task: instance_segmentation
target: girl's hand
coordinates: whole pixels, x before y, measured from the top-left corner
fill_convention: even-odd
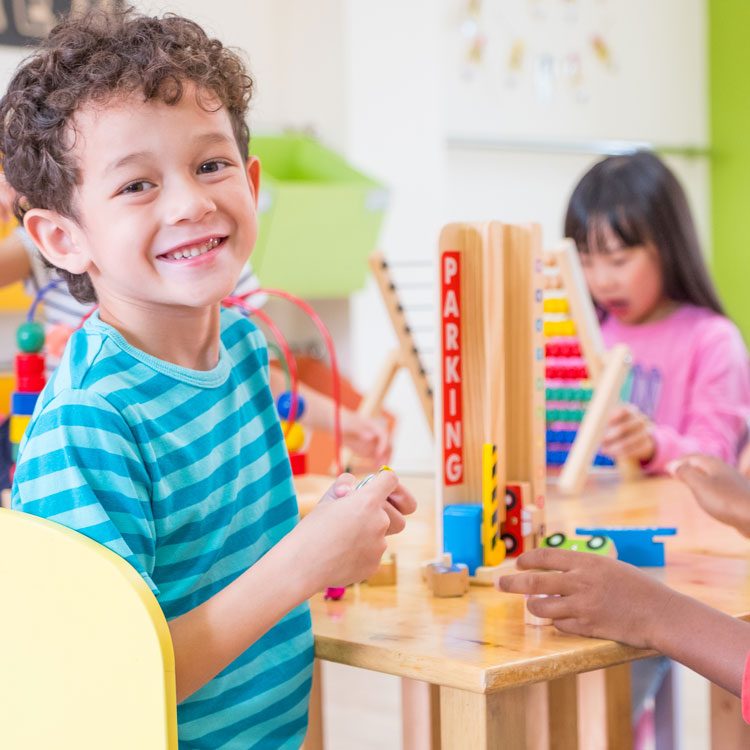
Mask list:
[[[565,632],[614,640],[640,648],[655,648],[656,634],[662,630],[670,615],[670,603],[676,593],[631,565],[594,554],[547,548],[539,548],[523,554],[517,559],[517,568],[528,571],[499,578],[496,584],[498,589],[505,592],[548,596],[528,599],[527,607],[532,614],[550,619],[557,628]]]
[[[615,409],[611,416],[601,444],[601,452],[615,458],[632,458],[645,463],[653,459],[656,449],[656,443],[652,434],[652,422],[632,404],[622,404]]]
[[[392,448],[390,437],[385,421],[378,418],[364,417],[347,410],[342,410],[341,416],[342,424],[342,442],[358,456],[369,460],[374,467],[388,463]]]
[[[722,522],[735,527],[743,536],[750,537],[750,481],[736,469],[717,458],[705,455],[691,455],[671,463],[667,468],[668,472],[685,483],[691,490],[699,505],[710,515]]]
[[[355,490],[356,480],[351,474],[342,474],[311,512],[307,514],[294,531],[295,544],[300,551],[299,564],[314,577],[316,591],[328,587],[341,587],[364,580],[377,570],[386,547],[385,536],[401,532],[405,526],[404,516],[413,513],[416,508],[416,500],[401,484],[396,474],[391,471],[382,471],[360,488]]]
[[[741,452],[738,461],[738,469],[743,476],[750,478],[750,442],[747,443]]]

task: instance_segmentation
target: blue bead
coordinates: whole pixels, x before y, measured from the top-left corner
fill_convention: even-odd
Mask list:
[[[282,420],[288,420],[290,413],[292,401],[292,394],[290,391],[286,391],[278,397],[276,405],[278,414]],[[295,421],[301,419],[305,411],[306,406],[304,398],[298,392],[297,397],[297,405]]]

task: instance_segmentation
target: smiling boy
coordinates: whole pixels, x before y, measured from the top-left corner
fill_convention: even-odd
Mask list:
[[[49,263],[61,270],[78,299],[98,299],[99,309],[71,339],[59,367],[41,396],[19,451],[12,506],[67,525],[110,547],[133,565],[155,593],[167,617],[175,651],[180,748],[295,748],[304,738],[313,653],[308,598],[323,587],[359,581],[376,568],[385,547],[385,534],[400,531],[415,502],[392,472],[383,472],[356,492],[350,475],[340,477],[317,508],[298,524],[297,508],[283,436],[268,386],[268,358],[261,334],[250,322],[219,304],[232,290],[255,241],[259,162],[246,156],[249,134],[244,120],[253,85],[238,57],[191,22],[176,16],[149,18],[129,12],[115,15],[96,13],[61,23],[15,75],[0,105],[0,149],[8,182],[26,201],[17,214]]]

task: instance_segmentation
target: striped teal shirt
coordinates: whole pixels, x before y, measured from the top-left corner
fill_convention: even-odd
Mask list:
[[[263,336],[251,323],[233,311],[223,310],[219,363],[212,371],[195,371],[164,362],[131,347],[115,329],[101,322],[95,313],[71,339],[61,363],[40,398],[20,449],[12,497],[13,507],[64,524],[109,547],[132,564],[149,584],[169,620],[195,608],[234,580],[295,526],[298,512],[284,440],[268,384],[268,356]],[[313,652],[309,607],[305,604],[295,609],[221,673],[178,706],[180,749],[233,750],[299,748],[306,730]]]

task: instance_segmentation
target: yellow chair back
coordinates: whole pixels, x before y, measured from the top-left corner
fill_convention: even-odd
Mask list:
[[[2,750],[56,749],[66,750],[177,750],[177,738],[174,657],[168,626],[158,602],[141,576],[124,559],[84,536],[58,524],[27,514],[0,508],[0,742]]]

